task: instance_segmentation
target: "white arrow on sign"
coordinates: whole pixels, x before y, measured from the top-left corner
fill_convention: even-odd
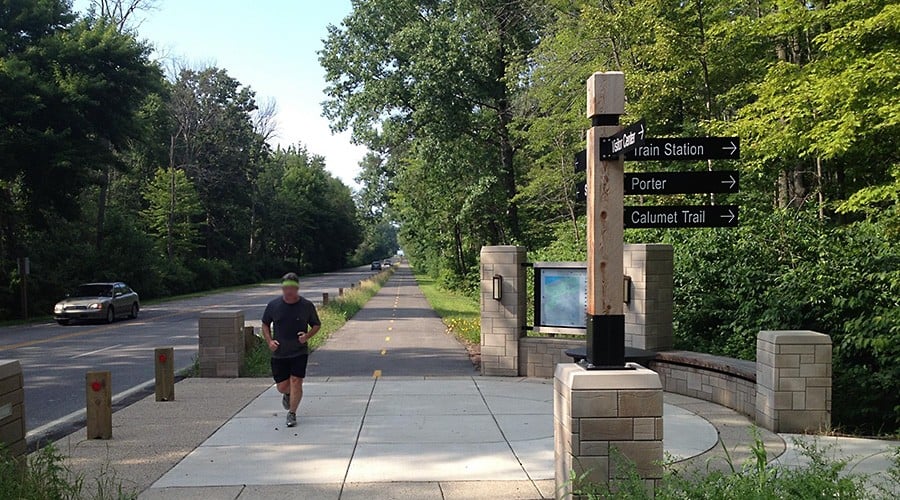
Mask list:
[[[639,132],[638,132],[640,136],[640,140],[643,141],[644,139],[644,135],[645,129],[644,131],[643,123],[641,123]]]
[[[732,210],[729,209],[728,214],[728,215],[722,214],[724,215],[720,215],[721,218],[727,218],[729,224],[733,222],[736,216],[735,215]]]
[[[730,147],[726,146],[722,148],[723,150],[728,151],[730,155],[734,155],[738,148],[734,143],[733,141],[730,141]]]
[[[731,175],[729,175],[730,180],[725,180],[721,181],[721,183],[729,185],[729,189],[733,189],[735,185],[737,182],[735,178]]]

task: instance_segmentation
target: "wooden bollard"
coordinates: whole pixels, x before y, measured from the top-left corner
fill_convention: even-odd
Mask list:
[[[86,430],[88,439],[108,439],[112,438],[111,374],[108,370],[99,372],[87,372],[86,377],[86,411],[87,423]]]
[[[326,292],[322,294],[322,299],[323,305],[328,305],[329,301],[329,294]]]
[[[338,292],[339,297],[342,297],[344,292],[344,289],[339,287]]]
[[[155,391],[156,401],[175,401],[174,376],[174,348],[169,347],[167,348],[156,348],[154,352],[155,376]]]

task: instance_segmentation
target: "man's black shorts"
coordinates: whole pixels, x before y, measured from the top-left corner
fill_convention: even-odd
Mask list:
[[[303,354],[292,358],[271,358],[271,365],[274,381],[278,383],[288,379],[293,376],[305,378],[309,354]]]

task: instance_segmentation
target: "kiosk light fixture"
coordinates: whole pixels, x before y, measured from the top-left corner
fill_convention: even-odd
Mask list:
[[[500,274],[493,275],[493,282],[492,295],[493,299],[498,301],[502,300],[502,290],[503,278]]]

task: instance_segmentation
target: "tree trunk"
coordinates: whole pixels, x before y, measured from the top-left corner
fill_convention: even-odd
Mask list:
[[[175,212],[177,207],[176,200],[176,173],[174,163],[174,154],[176,135],[170,136],[170,151],[169,160],[170,182],[169,210],[167,216],[167,233],[166,246],[167,256],[170,263],[174,260],[174,224]]]
[[[823,174],[821,157],[817,156],[816,161],[817,194],[818,204],[818,213],[820,221],[824,219],[824,191]]]
[[[108,189],[110,181],[110,168],[107,164],[101,171],[100,184],[99,188],[98,203],[96,226],[96,237],[95,246],[98,251],[100,250],[102,244],[104,233],[105,218],[108,195]]]
[[[461,276],[465,274],[465,264],[463,247],[461,229],[458,221],[454,223],[454,235],[457,265],[458,270],[458,274]]]

